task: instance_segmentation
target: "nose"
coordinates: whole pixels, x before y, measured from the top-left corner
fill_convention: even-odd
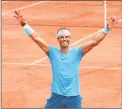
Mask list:
[[[63,40],[66,40],[66,37],[63,37]]]

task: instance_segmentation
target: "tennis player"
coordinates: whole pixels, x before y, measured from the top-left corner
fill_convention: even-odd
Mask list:
[[[24,30],[30,37],[46,54],[49,58],[51,63],[52,69],[52,73],[53,77],[51,89],[51,95],[47,102],[45,106],[45,108],[82,108],[82,97],[80,94],[80,78],[79,80],[80,64],[81,60],[86,53],[87,53],[93,48],[101,42],[106,36],[109,32],[115,25],[118,21],[116,16],[111,17],[106,26],[103,30],[95,36],[94,35],[93,39],[87,42],[81,46],[79,46],[72,48],[69,47],[71,36],[71,34],[69,30],[65,28],[58,30],[57,35],[57,40],[60,46],[60,49],[54,46],[52,46],[48,44],[31,28],[24,19],[22,13],[18,10],[15,11],[15,16],[17,20],[24,29]]]

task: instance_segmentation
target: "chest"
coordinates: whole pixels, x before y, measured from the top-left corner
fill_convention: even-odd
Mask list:
[[[62,64],[72,64],[76,62],[77,60],[77,59],[76,55],[70,52],[66,54],[64,54],[59,52],[57,53],[56,53],[54,57],[55,57],[54,60],[54,61],[59,63]]]

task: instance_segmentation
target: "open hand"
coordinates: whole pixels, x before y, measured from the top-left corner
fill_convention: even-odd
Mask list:
[[[26,22],[23,17],[23,14],[19,11],[21,10],[16,10],[14,11],[15,15],[16,16],[14,16],[21,25],[23,26],[27,23]]]
[[[116,16],[112,16],[108,22],[107,23],[107,28],[111,29],[112,28],[118,23],[118,20]]]

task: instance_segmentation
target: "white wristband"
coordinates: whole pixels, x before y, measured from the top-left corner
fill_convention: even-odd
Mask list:
[[[23,28],[24,28],[24,32],[25,31],[27,35],[31,35],[34,31],[27,23]]]

